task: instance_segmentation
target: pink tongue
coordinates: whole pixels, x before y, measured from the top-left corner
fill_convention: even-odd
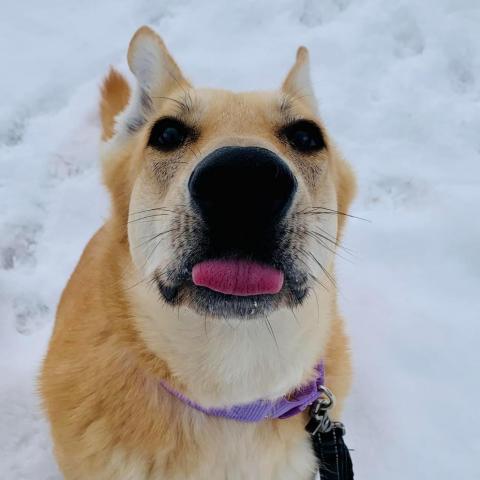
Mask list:
[[[197,264],[193,267],[192,274],[192,278],[195,285],[202,286],[221,293],[240,296],[244,296],[264,294],[274,294],[279,292],[283,285],[284,277],[283,272],[268,266],[262,265],[256,262],[237,260],[209,260]]]

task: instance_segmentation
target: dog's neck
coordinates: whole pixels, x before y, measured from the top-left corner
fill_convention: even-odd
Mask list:
[[[226,320],[206,318],[185,307],[175,309],[162,302],[155,288],[140,281],[135,288],[127,290],[134,320],[146,347],[167,364],[174,381],[188,397],[206,407],[219,407],[250,402],[260,399],[276,399],[309,380],[315,375],[315,366],[323,356],[330,325],[332,299],[326,290],[311,292],[304,305],[293,312],[288,309],[281,309],[265,318],[245,320]]]

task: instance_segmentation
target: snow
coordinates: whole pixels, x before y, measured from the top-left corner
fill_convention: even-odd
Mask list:
[[[355,367],[355,385],[344,415],[358,479],[480,479],[478,348],[480,313],[480,224],[475,210],[480,204],[480,4],[474,0],[400,0],[392,3],[379,0],[281,0],[230,2],[210,1],[149,2],[145,0],[66,2],[47,0],[40,2],[10,2],[2,6],[0,54],[4,65],[0,79],[0,364],[0,479],[52,480],[61,478],[54,464],[48,432],[35,391],[36,374],[50,334],[58,297],[87,240],[108,214],[108,198],[100,183],[98,160],[97,88],[110,63],[126,71],[125,54],[130,35],[143,23],[154,27],[164,38],[185,71],[196,84],[240,89],[275,88],[292,62],[297,45],[304,44],[310,48],[313,76],[322,116],[357,173],[360,189],[352,213],[369,221],[350,219],[344,245],[354,251],[353,258],[339,259],[340,299],[351,336]]]

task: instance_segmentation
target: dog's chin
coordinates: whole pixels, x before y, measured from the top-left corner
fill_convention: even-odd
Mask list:
[[[304,275],[286,275],[286,281],[280,292],[273,294],[265,294],[244,296],[221,293],[208,288],[195,285],[190,280],[185,280],[172,284],[167,284],[160,279],[156,279],[158,289],[163,300],[168,304],[174,307],[184,306],[203,316],[222,319],[248,319],[263,318],[281,308],[293,309],[302,304],[308,293],[309,288],[305,281],[299,281],[298,277],[304,278]],[[292,286],[292,278],[296,278]]]

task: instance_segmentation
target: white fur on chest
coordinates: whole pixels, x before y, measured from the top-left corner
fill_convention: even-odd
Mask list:
[[[119,449],[114,451],[99,480],[115,479],[130,480],[266,480],[313,480],[315,476],[316,461],[312,452],[308,437],[304,437],[293,445],[288,445],[281,441],[273,431],[271,436],[258,435],[253,427],[228,422],[221,429],[205,430],[202,445],[200,446],[201,456],[197,463],[197,467],[187,473],[180,463],[172,469],[171,464],[167,473],[164,463],[164,453],[160,451],[155,462],[155,467],[152,471],[146,462],[132,454],[126,455]]]
[[[148,348],[166,362],[173,375],[184,387],[184,393],[205,407],[226,406],[263,399],[276,399],[309,380],[315,375],[314,368],[323,355],[331,317],[329,293],[321,290],[311,293],[302,307],[293,312],[288,309],[281,309],[273,313],[266,319],[234,320],[208,319],[186,308],[174,309],[160,300],[158,294],[153,288],[140,284],[131,295],[137,325]],[[319,311],[319,305],[323,305],[323,311]]]
[[[293,442],[289,439],[283,439],[276,435],[273,429],[269,434],[259,433],[255,426],[240,424],[227,421],[220,430],[216,429],[211,433],[207,427],[205,442],[203,446],[203,457],[204,461],[200,461],[198,471],[194,472],[188,480],[200,479],[219,480],[250,480],[254,479],[271,480],[312,480],[315,462],[308,437],[304,436]],[[185,477],[179,476],[174,479],[179,480]]]

